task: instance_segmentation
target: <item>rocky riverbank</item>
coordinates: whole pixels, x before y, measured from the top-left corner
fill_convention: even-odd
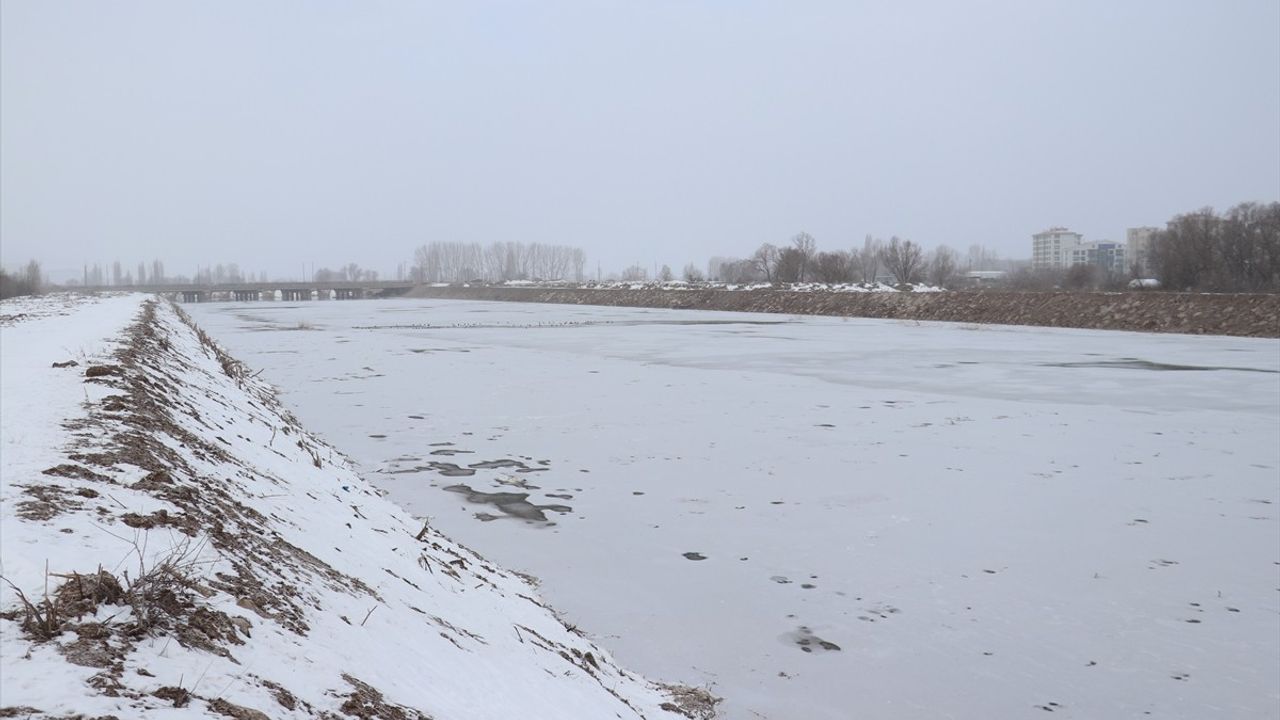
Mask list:
[[[655,288],[625,289],[471,287],[418,287],[410,293],[412,297],[545,303],[802,314],[989,324],[1000,324],[1262,337],[1280,337],[1280,294],[1209,294],[1142,292],[1116,293],[973,291],[919,293],[907,292],[803,292],[767,289],[735,290],[665,289]]]

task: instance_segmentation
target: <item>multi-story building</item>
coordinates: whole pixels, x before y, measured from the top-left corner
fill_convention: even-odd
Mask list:
[[[1155,227],[1136,227],[1127,229],[1126,234],[1126,247],[1127,261],[1137,273],[1139,277],[1150,278],[1155,274],[1151,256],[1152,242],[1153,237],[1160,229]]]
[[[1128,270],[1126,263],[1126,248],[1121,244],[1104,240],[1092,242],[1083,243],[1073,252],[1071,265],[1094,265],[1109,273],[1126,274]]]
[[[1045,231],[1033,235],[1032,268],[1036,270],[1049,269],[1065,269],[1073,264],[1074,252],[1079,249],[1082,243],[1082,235],[1071,231],[1063,227],[1053,227]]]
[[[1126,247],[1117,242],[1103,241],[1084,242],[1082,235],[1061,227],[1054,227],[1033,236],[1032,268],[1038,270],[1064,270],[1076,265],[1095,265],[1110,273],[1126,273],[1128,269]]]

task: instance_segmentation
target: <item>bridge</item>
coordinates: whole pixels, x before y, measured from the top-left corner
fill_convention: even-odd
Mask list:
[[[416,285],[411,281],[271,281],[257,282],[206,284],[181,284],[165,283],[154,285],[128,286],[90,286],[77,288],[85,292],[99,292],[129,290],[153,293],[184,303],[231,301],[247,302],[276,300],[283,301],[340,300],[394,297],[403,295]]]

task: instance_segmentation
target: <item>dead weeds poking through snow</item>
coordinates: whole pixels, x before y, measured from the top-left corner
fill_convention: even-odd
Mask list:
[[[708,689],[672,684],[659,684],[660,688],[671,697],[671,701],[663,703],[660,707],[664,710],[682,715],[693,720],[713,720],[716,715],[716,707],[723,699],[712,694]]]
[[[145,547],[133,544],[140,561],[134,578],[126,570],[120,578],[100,566],[93,572],[54,573],[46,569],[44,594],[35,601],[6,577],[5,581],[16,594],[21,605],[20,610],[5,612],[6,619],[16,620],[21,617],[20,627],[31,641],[42,642],[53,640],[68,630],[74,630],[82,637],[105,637],[116,633],[132,637],[150,634],[158,628],[173,625],[172,621],[183,619],[184,610],[194,606],[190,598],[197,594],[204,596],[212,593],[199,582],[199,569],[210,562],[199,558],[204,546],[185,539],[147,565],[144,559]],[[73,624],[85,615],[95,616],[101,606],[120,606],[120,615],[128,608],[130,620],[122,624],[111,624],[109,620],[78,625]],[[47,588],[50,577],[61,581],[51,594]]]

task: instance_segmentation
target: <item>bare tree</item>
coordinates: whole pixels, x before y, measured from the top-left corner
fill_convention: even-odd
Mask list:
[[[803,252],[794,247],[788,247],[780,250],[774,272],[774,281],[790,283],[800,282],[803,276],[804,264]]]
[[[713,256],[708,260],[707,271],[707,278],[711,280],[723,280],[727,281],[725,274],[725,269],[737,263],[742,261],[737,258],[718,256]]]
[[[1174,289],[1228,292],[1280,291],[1280,203],[1260,204],[1243,202],[1220,216],[1209,208],[1177,216],[1168,223],[1165,230],[1156,233],[1152,239],[1151,259],[1163,286]]]
[[[20,273],[10,274],[0,268],[0,298],[6,298],[15,296],[36,294],[41,291],[43,283],[41,268],[37,261],[32,260],[24,267]]]
[[[969,248],[966,260],[966,270],[993,270],[1000,269],[1001,261],[997,252],[986,247],[980,244],[973,244]]]
[[[957,253],[948,246],[943,245],[938,247],[933,251],[928,270],[929,281],[935,286],[944,288],[950,287],[956,278],[958,266]]]
[[[742,259],[728,261],[720,266],[719,279],[731,283],[745,283],[763,280],[764,276],[759,269],[754,261]]]
[[[851,263],[856,271],[855,275],[865,284],[870,284],[875,282],[879,272],[883,247],[883,241],[867,234],[862,248],[853,252]]]
[[[419,282],[465,282],[477,280],[496,282],[531,279],[562,280],[571,276],[581,282],[586,261],[585,253],[579,248],[559,245],[529,244],[510,242],[497,242],[484,247],[477,243],[433,242],[418,247],[414,252],[413,278]]]
[[[638,264],[634,264],[623,270],[621,277],[621,281],[632,282],[638,282],[647,280],[648,274],[646,269]]]
[[[692,263],[688,263],[683,270],[683,279],[687,282],[692,283],[704,281],[704,274]]]
[[[814,275],[819,282],[830,283],[839,283],[848,281],[850,277],[851,263],[850,254],[842,251],[822,252],[817,254],[813,264]]]
[[[674,275],[669,265],[663,264],[659,274],[659,279],[663,282],[670,282],[674,279]]]
[[[755,268],[763,277],[766,282],[774,282],[774,275],[780,254],[777,247],[769,243],[763,243],[753,254],[750,259]]]
[[[816,251],[816,242],[813,237],[806,232],[801,232],[792,238],[792,246],[797,254],[795,259],[798,263],[798,272],[797,281],[803,281],[810,278],[810,267]]]
[[[902,240],[894,235],[881,254],[882,261],[889,272],[893,274],[899,284],[908,284],[918,281],[923,264],[923,256],[920,246],[909,240]]]

